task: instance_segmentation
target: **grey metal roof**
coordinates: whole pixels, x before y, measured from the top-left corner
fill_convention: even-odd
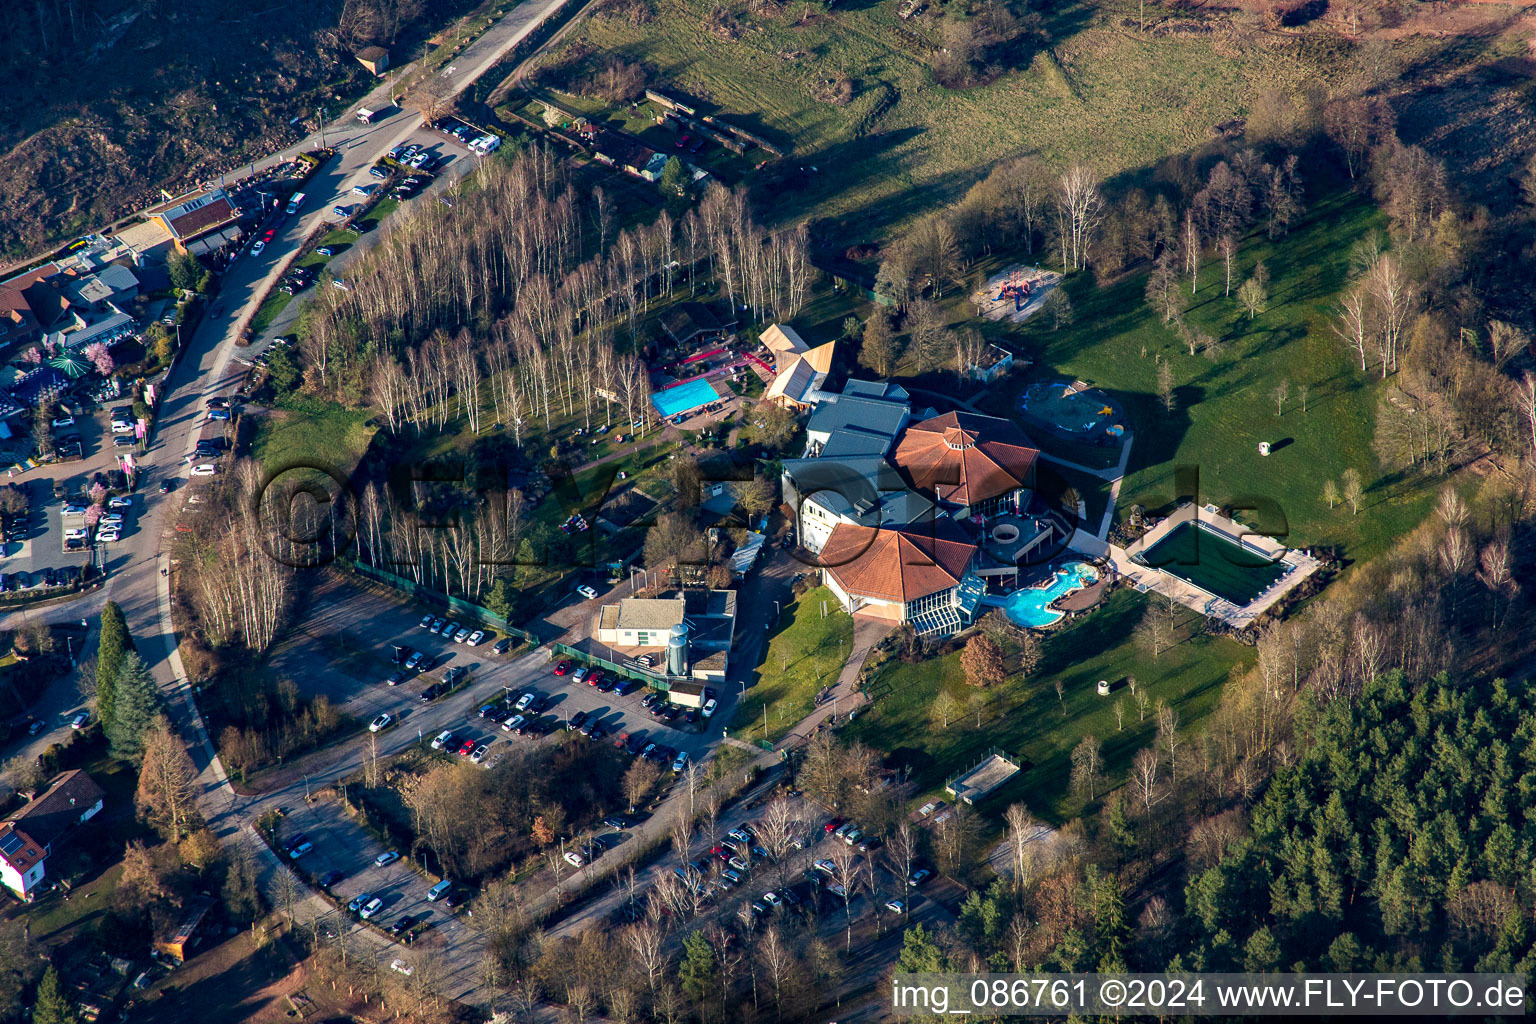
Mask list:
[[[935,507],[931,500],[910,489],[898,471],[880,458],[834,459],[823,458],[787,460],[782,465],[797,492],[836,514],[868,527],[901,525],[931,519]]]
[[[843,396],[900,402],[905,403],[911,398],[905,388],[897,384],[883,381],[873,381],[854,378],[848,378],[841,392]]]
[[[819,453],[819,458],[854,459],[884,456],[890,449],[893,439],[890,435],[866,431],[860,428],[844,427],[833,432],[829,439],[822,447]]]
[[[893,439],[901,430],[909,410],[903,403],[844,395],[837,402],[819,404],[809,420],[807,427],[809,432],[830,434],[840,429],[856,428],[867,433],[887,436]]]

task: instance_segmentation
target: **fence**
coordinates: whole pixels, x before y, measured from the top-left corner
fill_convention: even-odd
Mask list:
[[[502,617],[475,603],[433,590],[405,577],[360,562],[343,560],[339,564],[357,574],[388,586],[424,603],[443,607],[457,616],[473,619],[493,626],[509,635],[538,646],[540,641],[537,635],[512,625]]]
[[[664,678],[652,676],[638,671],[632,666],[619,664],[558,642],[549,645],[556,655],[569,656],[606,671],[610,671],[622,678],[632,679],[660,690],[670,690],[670,681]]]

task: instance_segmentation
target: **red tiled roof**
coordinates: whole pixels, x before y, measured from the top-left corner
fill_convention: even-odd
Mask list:
[[[897,467],[907,475],[916,489],[936,495],[940,501],[960,505],[972,505],[1033,483],[1035,461],[1039,454],[1010,420],[964,412],[951,412],[907,427],[892,457]]]
[[[165,217],[166,224],[173,236],[184,241],[196,238],[237,219],[239,214],[227,198],[220,196],[173,217],[170,210]]]
[[[23,875],[45,856],[45,844],[41,843],[18,827],[14,821],[0,822],[0,856],[19,874]]]
[[[906,602],[957,586],[978,549],[949,528],[937,522],[907,529],[885,529],[838,523],[818,557],[846,594]]]

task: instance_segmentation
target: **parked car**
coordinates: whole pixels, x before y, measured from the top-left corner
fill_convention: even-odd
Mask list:
[[[384,908],[384,902],[381,898],[375,897],[368,901],[359,911],[359,916],[365,920],[369,920]]]
[[[82,730],[89,721],[90,716],[88,712],[81,712],[74,717],[70,724],[70,728],[75,731]]]
[[[374,898],[370,891],[363,891],[349,901],[347,908],[349,912],[357,912]]]
[[[401,958],[397,958],[391,961],[391,969],[405,976],[409,976],[413,973],[413,969],[408,962]]]
[[[526,716],[519,714],[507,720],[502,724],[503,731],[513,732],[523,725],[527,721]]]
[[[512,637],[503,637],[495,643],[491,650],[493,654],[500,655],[505,654],[511,647],[514,641]]]
[[[429,703],[441,695],[445,689],[443,684],[435,683],[428,686],[420,695],[419,702],[424,704]]]
[[[520,711],[527,711],[538,695],[532,691],[528,691],[520,696],[515,705],[516,710]]]
[[[344,879],[345,875],[342,872],[333,870],[323,875],[316,881],[320,888],[328,890],[338,882]]]
[[[574,682],[581,683],[585,681],[592,671],[588,666],[580,666],[575,671],[572,677]]]
[[[456,643],[464,643],[468,638],[471,631],[466,627],[460,627],[455,632],[452,638]]]
[[[53,419],[52,424],[53,428],[60,428],[72,426],[76,423],[74,416],[66,414],[64,416]]]
[[[374,859],[375,866],[383,867],[400,859],[399,853],[393,849],[380,854]]]
[[[409,670],[415,670],[422,665],[426,655],[420,651],[413,651],[405,661],[404,667]]]
[[[477,646],[485,640],[487,636],[486,632],[482,630],[474,630],[465,641],[468,647],[473,647]]]
[[[108,507],[111,509],[126,509],[131,507],[132,503],[132,498],[127,496],[114,496],[108,499]]]
[[[408,929],[412,921],[411,915],[406,914],[396,919],[391,926],[389,930],[390,934],[395,936],[399,935]],[[406,965],[405,973],[409,974],[410,970],[409,965]],[[396,961],[397,964],[402,961]]]
[[[444,639],[452,640],[459,628],[458,624],[450,620],[442,628],[440,634]]]
[[[430,629],[433,621],[433,616],[427,613],[420,621],[418,625],[419,628]]]
[[[576,588],[577,593],[587,600],[595,599],[598,595],[597,591],[589,585],[581,585]]]
[[[445,618],[438,617],[434,619],[429,627],[429,632],[433,634],[439,634],[447,623]]]
[[[489,743],[482,743],[474,749],[470,756],[471,763],[479,764],[484,760],[489,750]]]
[[[671,769],[674,774],[679,774],[686,770],[690,760],[689,755],[685,752],[680,752],[672,762]]]
[[[259,255],[264,250],[266,243],[264,239],[257,239],[251,246],[250,252],[254,255]]]
[[[331,246],[321,246],[316,249],[317,254],[328,257],[334,256],[337,250]]]
[[[119,541],[121,538],[121,532],[115,527],[110,527],[99,530],[96,538],[99,543],[110,543]]]
[[[313,844],[307,840],[299,844],[289,851],[290,858],[296,860],[314,849]]]
[[[567,731],[577,731],[587,718],[587,712],[579,710],[572,715],[567,724]]]
[[[383,712],[373,719],[369,726],[370,733],[377,733],[385,729],[393,723],[395,719],[393,715],[387,712]]]
[[[431,743],[432,750],[443,750],[451,745],[453,741],[453,732],[446,730],[436,736]]]
[[[920,868],[912,872],[907,881],[909,888],[918,888],[932,877],[932,871],[926,868]]]

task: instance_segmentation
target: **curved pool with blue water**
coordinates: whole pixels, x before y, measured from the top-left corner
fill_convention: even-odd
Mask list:
[[[1014,624],[1026,627],[1039,628],[1056,623],[1064,613],[1050,609],[1049,605],[1060,597],[1093,584],[1098,581],[1098,573],[1092,566],[1082,562],[1070,562],[1057,569],[1051,581],[1043,587],[1022,589],[1003,596],[988,595],[982,599],[984,604],[1000,607]]]

